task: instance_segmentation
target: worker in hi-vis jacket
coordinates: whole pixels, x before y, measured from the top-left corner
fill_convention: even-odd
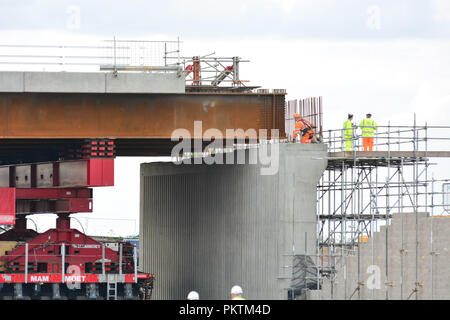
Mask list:
[[[293,139],[294,137],[294,142],[297,138],[297,136],[301,136],[301,143],[311,143],[314,137],[314,131],[313,129],[315,128],[314,124],[307,120],[300,117],[299,113],[295,113],[294,115],[295,123],[296,121]]]
[[[355,127],[356,129],[356,125],[352,122],[353,118],[353,114],[348,114],[348,119],[344,122],[343,127],[343,136],[345,147],[345,151],[351,151],[353,146],[354,132]]]
[[[373,151],[374,139],[374,132],[376,129],[377,125],[375,121],[371,119],[371,113],[367,113],[366,118],[361,121],[360,125],[361,131],[362,129],[363,145],[364,151]]]

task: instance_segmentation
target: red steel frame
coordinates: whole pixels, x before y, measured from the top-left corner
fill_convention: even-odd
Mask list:
[[[15,211],[16,213],[15,202],[16,192],[15,188],[0,188],[0,224],[11,225],[15,224]]]
[[[0,176],[0,185],[8,185],[9,187],[0,188],[0,224],[15,224],[15,214],[23,216],[27,214],[44,213],[43,208],[49,208],[54,213],[58,214],[56,228],[48,230],[12,250],[5,255],[1,256],[0,260],[6,263],[7,273],[0,273],[0,283],[60,283],[64,282],[79,283],[93,283],[106,282],[106,277],[102,274],[87,272],[87,264],[91,264],[90,271],[95,270],[95,264],[104,259],[102,272],[109,274],[117,269],[119,263],[124,264],[122,278],[122,283],[135,283],[139,279],[151,279],[155,275],[133,272],[130,268],[130,258],[120,261],[120,253],[106,247],[102,247],[101,243],[87,236],[75,229],[71,229],[69,214],[79,212],[92,212],[92,202],[93,192],[91,186],[114,186],[114,158],[92,158],[88,159],[39,163],[2,166],[3,172]],[[42,180],[44,175],[39,176],[38,169],[40,165],[51,169],[51,178],[44,185],[51,184],[51,187],[40,187],[37,181]],[[64,266],[75,265],[79,267],[80,273],[74,274],[65,274],[61,268],[64,260]],[[28,187],[24,187],[23,178],[20,183],[15,171],[25,172],[25,180],[29,182]],[[28,213],[19,211],[27,204],[30,209]],[[26,224],[20,223],[17,230],[26,229]],[[74,173],[75,182],[66,180]],[[61,254],[64,243],[64,259]],[[37,201],[45,206],[37,206]]]
[[[88,187],[109,186],[114,186],[114,158],[94,158],[88,159],[76,160],[2,166],[0,168],[0,186],[8,186],[0,189],[0,224],[15,225],[15,214],[62,213],[92,212],[92,190]],[[46,176],[44,181],[44,174],[40,173],[40,168],[51,168],[51,174]],[[75,181],[70,180],[71,175],[77,176]]]

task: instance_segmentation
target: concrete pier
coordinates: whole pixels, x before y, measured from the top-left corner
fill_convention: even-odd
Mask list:
[[[316,254],[316,185],[327,164],[327,152],[325,144],[279,144],[279,169],[274,175],[261,175],[262,164],[248,164],[248,150],[245,164],[201,164],[145,163],[141,165],[140,239],[140,271],[156,273],[154,299],[185,299],[190,290],[198,291],[201,299],[230,299],[230,289],[235,284],[242,285],[246,299],[286,299],[293,282],[293,257],[306,254]]]

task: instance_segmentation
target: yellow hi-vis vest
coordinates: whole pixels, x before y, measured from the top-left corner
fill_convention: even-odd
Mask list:
[[[374,137],[374,132],[376,129],[376,122],[373,120],[369,118],[366,118],[361,121],[360,125],[362,132],[362,136],[366,138],[369,138]]]
[[[346,120],[344,123],[343,128],[344,128],[343,133],[344,139],[348,140],[352,139],[353,135],[353,125],[351,121],[350,120]]]

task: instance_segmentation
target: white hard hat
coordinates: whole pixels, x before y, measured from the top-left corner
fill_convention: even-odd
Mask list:
[[[234,285],[231,290],[231,294],[242,294],[243,292],[242,288],[238,285]]]
[[[187,297],[188,300],[199,300],[199,296],[198,292],[194,291],[193,291],[189,292],[189,293]]]

